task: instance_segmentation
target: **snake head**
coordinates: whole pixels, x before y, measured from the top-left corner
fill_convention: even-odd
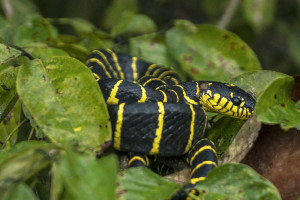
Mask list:
[[[197,81],[199,85],[199,90],[200,88],[199,94],[196,95],[202,105],[204,110],[211,112],[216,112],[224,115],[242,119],[247,119],[254,111],[255,104],[256,102],[252,95],[246,92],[240,88],[234,85],[229,83],[225,83],[208,81]]]

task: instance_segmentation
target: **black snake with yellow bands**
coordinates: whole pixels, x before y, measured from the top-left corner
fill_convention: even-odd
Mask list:
[[[129,166],[149,166],[149,159],[147,155],[156,156],[176,156],[185,155],[186,160],[192,169],[189,188],[205,178],[208,172],[217,165],[217,159],[214,145],[208,139],[202,139],[207,123],[207,118],[206,111],[219,113],[236,118],[246,119],[254,112],[255,101],[253,97],[249,94],[233,84],[208,81],[200,81],[182,82],[176,72],[170,68],[146,62],[134,57],[112,51],[111,49],[106,49],[102,50],[96,50],[91,53],[87,61],[87,65],[92,71],[100,87],[107,104],[113,131],[113,142],[114,148],[121,151],[132,152]],[[182,198],[178,193],[174,198]]]

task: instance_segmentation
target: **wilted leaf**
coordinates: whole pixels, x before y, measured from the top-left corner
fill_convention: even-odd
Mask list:
[[[280,196],[276,188],[267,180],[258,174],[252,169],[246,165],[238,164],[226,164],[219,166],[210,172],[205,180],[199,183],[197,187],[202,193],[202,197],[206,200],[212,200],[219,199],[226,200],[224,199],[237,200],[241,199],[248,200],[266,199],[273,200],[281,200]]]
[[[38,125],[43,131],[52,141],[63,145],[68,144],[76,144],[83,148],[96,148],[106,140],[110,139],[110,125],[108,119],[108,115],[104,101],[99,88],[88,68],[80,62],[72,58],[64,57],[53,57],[42,61],[38,59],[34,60],[29,64],[21,67],[18,75],[17,86],[17,90],[21,100],[29,111]]]
[[[227,81],[234,76],[238,75],[246,71],[253,71],[261,68],[258,60],[256,56],[249,46],[236,35],[228,31],[223,30],[211,25],[195,25],[187,21],[179,20],[181,21],[176,21],[175,26],[166,32],[166,39],[168,47],[173,58],[179,62],[183,69],[185,71],[195,80],[210,80]]]
[[[232,137],[232,141],[220,159],[219,158],[218,164],[230,162],[234,162],[239,163],[247,154],[252,147],[258,136],[261,126],[260,122],[257,121],[256,116],[251,116],[243,125],[238,131],[237,135],[233,138]]]
[[[62,156],[60,163],[58,164],[56,173],[59,173],[60,179],[64,184],[66,192],[72,197],[71,199],[79,200],[86,199],[92,200],[96,200],[100,198],[104,200],[108,200],[115,199],[117,183],[117,179],[118,165],[117,157],[113,156],[109,156],[99,159],[69,152],[66,152],[66,154]]]
[[[297,107],[295,103],[291,99],[291,91],[293,87],[294,81],[292,77],[287,76],[285,77],[279,78],[275,80],[270,84],[268,86],[262,95],[258,98],[256,106],[255,111],[258,117],[258,120],[265,123],[274,124],[278,123],[286,127],[295,127],[300,129],[300,111]]]
[[[14,187],[9,189],[10,190],[5,191],[1,199],[4,200],[38,200],[38,199],[34,194],[30,187],[24,184],[19,184]]]
[[[125,194],[125,199],[137,200],[141,200],[152,199],[161,200],[170,199],[173,195],[181,186],[177,185],[177,184],[167,180],[156,174],[148,169],[139,167],[141,168],[131,168],[126,171],[122,181]],[[122,195],[123,191],[118,192]]]
[[[275,13],[276,9],[277,0],[244,0],[243,3],[243,8],[246,20],[248,20],[248,21],[256,31],[260,32],[269,25],[271,24],[274,18]]]

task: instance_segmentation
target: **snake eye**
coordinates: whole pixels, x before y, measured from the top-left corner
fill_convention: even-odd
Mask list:
[[[239,98],[235,97],[234,97],[230,100],[232,100],[233,104],[237,106],[241,104],[241,100]]]

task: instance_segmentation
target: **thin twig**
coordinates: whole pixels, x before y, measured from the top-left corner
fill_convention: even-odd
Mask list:
[[[225,29],[230,21],[237,8],[240,1],[241,0],[230,0],[230,1],[227,7],[226,8],[226,9],[221,18],[219,21],[217,26],[220,28]]]
[[[7,136],[3,145],[1,148],[4,149],[4,148],[7,144],[11,138],[13,134],[17,131],[19,127],[23,125],[24,123],[28,121],[28,119],[25,119],[17,125],[18,126],[14,128],[8,136]]]

